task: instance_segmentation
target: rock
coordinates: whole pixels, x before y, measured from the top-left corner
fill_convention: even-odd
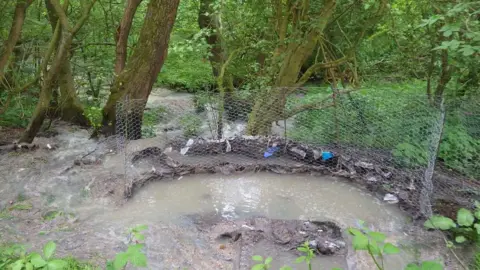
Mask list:
[[[345,247],[345,242],[341,241],[333,241],[325,240],[321,242],[320,241],[317,245],[317,248],[320,253],[324,255],[332,255],[338,253],[338,251],[339,251]]]
[[[354,163],[355,166],[358,167],[369,170],[373,170],[374,169],[374,165],[372,163],[362,162],[364,161],[359,161]]]
[[[292,152],[296,154],[297,157],[298,155],[301,159],[305,159],[305,158],[307,154],[306,152],[296,147],[291,147],[293,148],[288,149]]]
[[[398,197],[392,194],[388,193],[384,196],[384,201],[388,202],[386,203],[394,204],[399,202],[398,198],[396,198]]]
[[[187,151],[188,153],[189,147],[185,147],[183,148],[182,148],[180,152],[182,155],[186,155]]]
[[[372,176],[368,176],[370,177],[367,177],[367,181],[370,182],[377,182],[377,181],[376,177]]]

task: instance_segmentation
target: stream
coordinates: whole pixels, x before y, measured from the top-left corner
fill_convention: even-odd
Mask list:
[[[138,224],[148,225],[145,243],[149,269],[251,269],[251,254],[274,257],[273,269],[277,269],[286,263],[296,269],[308,269],[303,265],[295,264],[296,254],[255,244],[251,250],[237,250],[227,242],[219,242],[217,238],[221,226],[255,217],[275,219],[332,221],[344,230],[349,227],[358,225],[361,219],[372,229],[386,234],[389,241],[407,247],[402,253],[387,258],[386,265],[389,270],[402,269],[417,256],[423,259],[437,259],[443,257],[444,251],[435,247],[441,242],[436,235],[425,232],[410,224],[409,219],[395,204],[389,204],[366,190],[344,179],[306,174],[284,175],[264,172],[227,175],[217,174],[200,174],[153,182],[136,190],[132,198],[124,201],[124,190],[125,154],[114,150],[116,144],[115,140],[96,141],[89,138],[89,131],[59,124],[56,137],[39,137],[34,141],[41,146],[37,150],[0,155],[0,209],[4,209],[0,218],[0,242],[28,243],[30,248],[40,250],[45,243],[51,240],[57,241],[59,256],[71,255],[101,264],[127,248],[128,242],[126,230]],[[337,266],[346,269],[371,270],[374,266],[366,253],[352,251],[349,236],[343,233],[348,248],[346,253],[329,256],[319,255],[314,261],[315,269],[330,269]],[[148,106],[182,104],[192,111],[190,94],[176,94],[164,90],[153,92]],[[127,146],[132,151],[154,146],[164,149],[165,141],[157,138],[136,140]],[[89,163],[77,164],[78,158],[88,154]],[[25,209],[12,209],[15,205],[28,205]],[[199,227],[199,221],[207,226]],[[247,261],[242,266],[239,261]]]

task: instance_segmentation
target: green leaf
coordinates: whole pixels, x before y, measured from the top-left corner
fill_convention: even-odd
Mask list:
[[[133,233],[135,238],[140,241],[142,241],[146,238],[145,237],[143,234],[139,233]]]
[[[467,209],[463,208],[462,208],[458,210],[457,215],[457,223],[461,226],[465,226],[467,227],[472,226],[472,225],[474,221],[474,217],[471,211]]]
[[[140,225],[139,225],[134,228],[136,231],[140,231],[147,230],[148,228],[148,226],[143,224],[142,224]]]
[[[368,235],[374,239],[374,240],[378,242],[382,242],[386,239],[386,235],[382,233],[378,232],[369,232]]]
[[[46,265],[47,263],[41,256],[40,254],[36,253],[32,253],[30,256],[30,261],[36,268],[40,268]]]
[[[332,268],[331,270],[344,270],[342,268],[334,267],[336,268]]]
[[[467,239],[463,236],[457,236],[455,239],[456,242],[458,243],[462,243],[466,241]]]
[[[404,270],[421,270],[419,266],[413,263],[411,263],[407,265]]]
[[[146,267],[147,265],[147,259],[146,255],[140,252],[135,253],[131,254],[130,258],[130,262],[135,266],[140,267]]]
[[[263,262],[263,257],[259,255],[254,255],[253,257],[252,255],[252,260],[256,261]]]
[[[304,261],[305,261],[306,257],[307,256],[301,256],[296,259],[296,263],[300,263]]]
[[[372,239],[373,240],[369,241],[368,245],[368,249],[371,253],[375,255],[379,255],[380,253],[380,249],[376,241]]]
[[[254,265],[251,269],[252,270],[261,270],[265,269],[265,268],[264,264],[258,264]]]
[[[24,264],[24,260],[22,259],[20,259],[16,261],[10,265],[12,270],[20,270],[22,269]]]
[[[271,258],[273,257],[269,257],[265,260],[265,264],[267,264],[267,265],[271,263],[273,259]]]
[[[474,227],[476,230],[478,235],[480,235],[480,224],[476,223],[475,225],[474,223]]]
[[[424,223],[425,228],[433,229],[448,230],[456,227],[456,225],[452,219],[443,216],[435,215],[431,217]]]
[[[400,251],[400,249],[394,245],[390,243],[386,243],[383,248],[383,253],[388,254],[398,254]]]
[[[56,249],[56,245],[52,240],[45,245],[43,250],[45,258],[48,260],[49,259],[52,257]]]
[[[117,270],[121,270],[127,263],[129,258],[129,254],[125,252],[120,252],[122,253],[118,253],[115,257],[114,264],[114,268]]]
[[[359,235],[363,235],[363,234],[360,230],[353,228],[349,228],[348,231],[350,234],[355,236]]]
[[[280,270],[292,270],[292,268],[288,266],[284,266],[279,269]]]
[[[134,253],[139,252],[144,246],[144,244],[136,244],[134,245],[129,245],[127,251],[127,253],[131,254]]]
[[[57,259],[58,260],[53,260],[49,261],[47,265],[49,270],[60,270],[66,268],[68,264],[67,262],[63,260]]]
[[[34,267],[32,263],[28,262],[25,264],[25,266],[26,270],[34,270]]]
[[[354,236],[352,243],[355,250],[366,250],[368,249],[368,245],[369,243],[368,239],[365,235],[361,234],[362,235],[358,235]]]
[[[422,261],[421,268],[419,269],[424,270],[444,270],[443,265],[436,261],[424,261],[423,263]]]

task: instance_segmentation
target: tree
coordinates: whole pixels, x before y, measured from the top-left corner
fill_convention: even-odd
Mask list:
[[[120,23],[117,29],[115,37],[116,41],[116,49],[115,70],[115,74],[119,75],[124,68],[127,58],[127,43],[134,16],[138,7],[142,0],[128,0],[127,5],[125,8],[124,14]]]
[[[324,43],[324,32],[335,14],[337,0],[324,0],[322,4],[317,1],[308,1],[272,1],[272,6],[275,31],[278,35],[278,40],[273,56],[270,60],[272,81],[272,87],[268,88],[257,94],[254,107],[249,117],[247,132],[253,135],[265,135],[269,133],[273,122],[290,117],[307,109],[322,108],[323,104],[310,104],[284,111],[288,96],[296,91],[296,87],[303,85],[313,75],[321,70],[338,66],[348,61],[351,57],[354,47],[342,57],[326,62],[315,62],[302,73],[302,68],[319,44]],[[386,10],[387,0],[381,0],[377,5],[376,11],[363,23],[361,28],[357,30],[355,46],[361,41],[366,30],[373,26]],[[345,10],[341,10],[334,20],[343,15]]]
[[[18,0],[16,5],[13,19],[8,38],[4,43],[2,52],[0,55],[0,83],[4,78],[4,72],[9,59],[13,51],[15,46],[20,38],[23,24],[25,19],[26,13],[27,8],[32,4],[33,0]]]
[[[81,28],[87,19],[91,9],[96,1],[94,0],[84,8],[82,16],[73,27],[71,27],[64,9],[68,6],[69,0],[64,1],[64,7],[61,6],[58,0],[49,0],[58,17],[59,31],[56,33],[61,32],[58,42],[57,49],[50,68],[47,72],[41,88],[38,103],[27,128],[22,135],[19,141],[22,142],[31,143],[38,132],[49,110],[50,102],[52,98],[53,89],[57,75],[60,71],[61,68],[69,58],[69,55],[74,36]],[[65,94],[65,102],[69,102],[73,99],[67,91]],[[56,44],[56,39],[58,35],[53,34],[51,44]],[[62,73],[60,77],[64,78],[70,74]],[[71,82],[60,82],[60,84],[67,84]],[[43,62],[48,62],[50,59],[44,59]]]
[[[175,21],[179,0],[151,0],[147,8],[146,14],[137,45],[134,50],[130,58],[122,72],[116,77],[110,91],[110,95],[103,109],[103,119],[102,124],[108,134],[112,134],[116,123],[116,103],[124,97],[128,97],[129,100],[140,100],[137,102],[131,102],[133,107],[126,108],[129,112],[124,117],[135,123],[128,135],[130,139],[137,139],[141,138],[141,129],[143,118],[143,112],[149,95],[166,58],[168,50],[168,45],[172,28]]]

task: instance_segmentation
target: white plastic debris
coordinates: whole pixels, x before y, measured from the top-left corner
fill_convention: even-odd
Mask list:
[[[290,150],[293,152],[299,155],[303,158],[305,158],[307,153],[304,151],[295,147],[291,148]]]
[[[398,197],[392,194],[388,193],[384,196],[384,201],[388,202],[386,203],[394,204],[399,202],[398,198],[396,198]]]
[[[47,147],[50,151],[52,148],[50,144],[47,144]]]
[[[186,147],[188,147],[192,145],[193,145],[194,141],[193,139],[189,139],[186,144]]]
[[[163,153],[168,153],[172,152],[173,148],[172,150],[172,147],[169,147],[165,149]]]
[[[183,156],[184,155],[188,152],[189,148],[190,147],[184,147],[186,148],[182,148],[180,152]]]
[[[227,139],[226,141],[226,146],[227,144],[226,149],[226,153],[231,152],[231,145]]]
[[[314,149],[312,150],[314,155],[314,159],[317,160],[320,158],[321,158],[321,152],[317,150]]]

